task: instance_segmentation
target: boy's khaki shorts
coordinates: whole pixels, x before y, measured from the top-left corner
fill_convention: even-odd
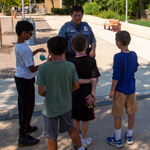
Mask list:
[[[138,106],[136,97],[135,93],[131,94],[132,95],[127,95],[123,93],[116,91],[115,92],[115,93],[113,101],[112,112],[111,114],[114,116],[122,116],[123,114],[124,106],[126,110],[126,112],[128,115],[133,114],[138,111]]]

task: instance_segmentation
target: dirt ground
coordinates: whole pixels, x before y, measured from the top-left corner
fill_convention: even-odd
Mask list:
[[[14,49],[14,45],[2,45],[2,47],[0,47],[0,53],[4,53],[11,54],[12,50]]]

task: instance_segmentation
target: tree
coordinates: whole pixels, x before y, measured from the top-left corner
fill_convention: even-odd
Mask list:
[[[123,14],[125,14],[126,6],[126,0],[92,0],[98,3],[100,11],[104,10],[108,11],[106,10],[112,10],[122,15]],[[150,6],[150,0],[128,0],[128,12],[129,16],[134,16],[138,17],[139,16],[144,18],[146,16],[145,11],[146,8],[147,10],[148,6],[149,4]]]
[[[74,0],[63,0],[63,5],[68,8],[69,8],[73,6],[74,6]],[[81,6],[85,4],[86,1],[87,3],[87,0],[76,0],[76,5],[81,5]]]
[[[52,4],[53,10],[53,14],[55,14],[54,7],[54,1],[52,0],[50,0]]]
[[[140,13],[140,17],[143,18],[147,17],[146,16],[144,5],[143,1],[141,0],[139,0]]]
[[[22,4],[22,0],[1,0],[1,3],[3,6],[11,8],[13,6],[20,6],[21,8]],[[25,0],[25,6],[28,6],[29,4],[29,0]]]

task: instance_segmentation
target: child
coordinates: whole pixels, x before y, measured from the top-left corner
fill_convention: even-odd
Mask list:
[[[39,66],[35,66],[34,64],[33,55],[34,55],[39,52],[47,52],[43,49],[38,49],[33,52],[30,49],[26,43],[25,40],[29,40],[32,35],[34,28],[32,24],[26,21],[19,21],[16,26],[16,31],[18,38],[18,40],[15,46],[16,64],[16,66],[15,81],[18,93],[18,100],[19,120],[19,126],[20,124],[19,132],[20,136],[18,140],[18,145],[21,146],[30,146],[39,143],[39,140],[27,134],[28,133],[38,130],[36,126],[30,127],[30,122],[34,108],[35,98],[35,91],[34,87],[35,77],[35,73],[38,69]]]
[[[116,54],[114,57],[113,70],[113,75],[112,80],[113,78],[111,89],[109,95],[109,97],[113,99],[112,114],[114,116],[115,132],[115,133],[114,137],[108,137],[107,139],[107,143],[116,147],[119,148],[123,146],[121,139],[121,126],[122,122],[121,121],[121,117],[123,113],[124,106],[128,115],[128,128],[126,134],[125,132],[125,136],[127,144],[133,144],[133,140],[132,136],[134,123],[135,119],[135,115],[133,114],[138,111],[138,107],[137,100],[135,94],[135,81],[134,74],[137,70],[138,67],[137,56],[135,52],[128,49],[128,45],[129,45],[131,39],[130,34],[126,31],[120,31],[116,33],[116,44],[119,49],[121,49],[121,52]]]
[[[37,79],[38,91],[40,95],[45,97],[43,111],[42,110],[43,116],[43,138],[48,138],[48,149],[51,150],[57,150],[57,148],[58,126],[59,126],[59,132],[62,133],[68,131],[69,134],[71,138],[76,145],[78,149],[79,150],[84,150],[81,143],[79,135],[77,131],[73,126],[72,120],[71,117],[71,107],[72,91],[78,90],[79,86],[78,78],[74,64],[71,64],[73,63],[62,60],[62,56],[64,53],[67,47],[67,40],[62,37],[57,36],[52,38],[48,41],[48,47],[49,53],[52,57],[52,61],[49,62],[40,66],[38,72]],[[59,120],[59,124],[58,124],[58,120]]]
[[[71,59],[70,61],[74,63],[76,67],[77,72],[79,77],[80,88],[77,91],[73,92],[72,109],[72,113],[73,123],[77,130],[79,131],[80,123],[81,120],[82,122],[82,131],[81,140],[82,144],[84,147],[85,148],[91,144],[92,143],[92,139],[90,137],[86,138],[89,122],[91,120],[95,119],[94,111],[93,107],[92,109],[89,109],[87,106],[88,103],[90,105],[95,103],[94,97],[95,97],[96,86],[98,79],[98,78],[100,75],[98,68],[97,68],[95,59],[91,57],[85,53],[85,49],[87,48],[87,40],[85,36],[81,34],[80,34],[73,36],[73,37],[71,41],[72,45],[72,49],[75,50],[76,54],[76,57]]]

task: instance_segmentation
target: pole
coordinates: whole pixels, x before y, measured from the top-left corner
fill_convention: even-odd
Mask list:
[[[126,0],[126,18],[125,22],[128,23],[128,0]]]
[[[26,18],[25,17],[24,12],[24,0],[22,0],[22,19]]]
[[[11,16],[12,28],[12,34],[13,32],[13,14],[14,10],[12,8],[11,10]]]
[[[76,5],[76,0],[74,0],[74,5]]]
[[[92,3],[92,0],[89,1]]]
[[[31,0],[29,0],[29,5],[30,17],[31,19]]]
[[[2,47],[2,36],[1,23],[1,16],[0,18],[0,47]]]

